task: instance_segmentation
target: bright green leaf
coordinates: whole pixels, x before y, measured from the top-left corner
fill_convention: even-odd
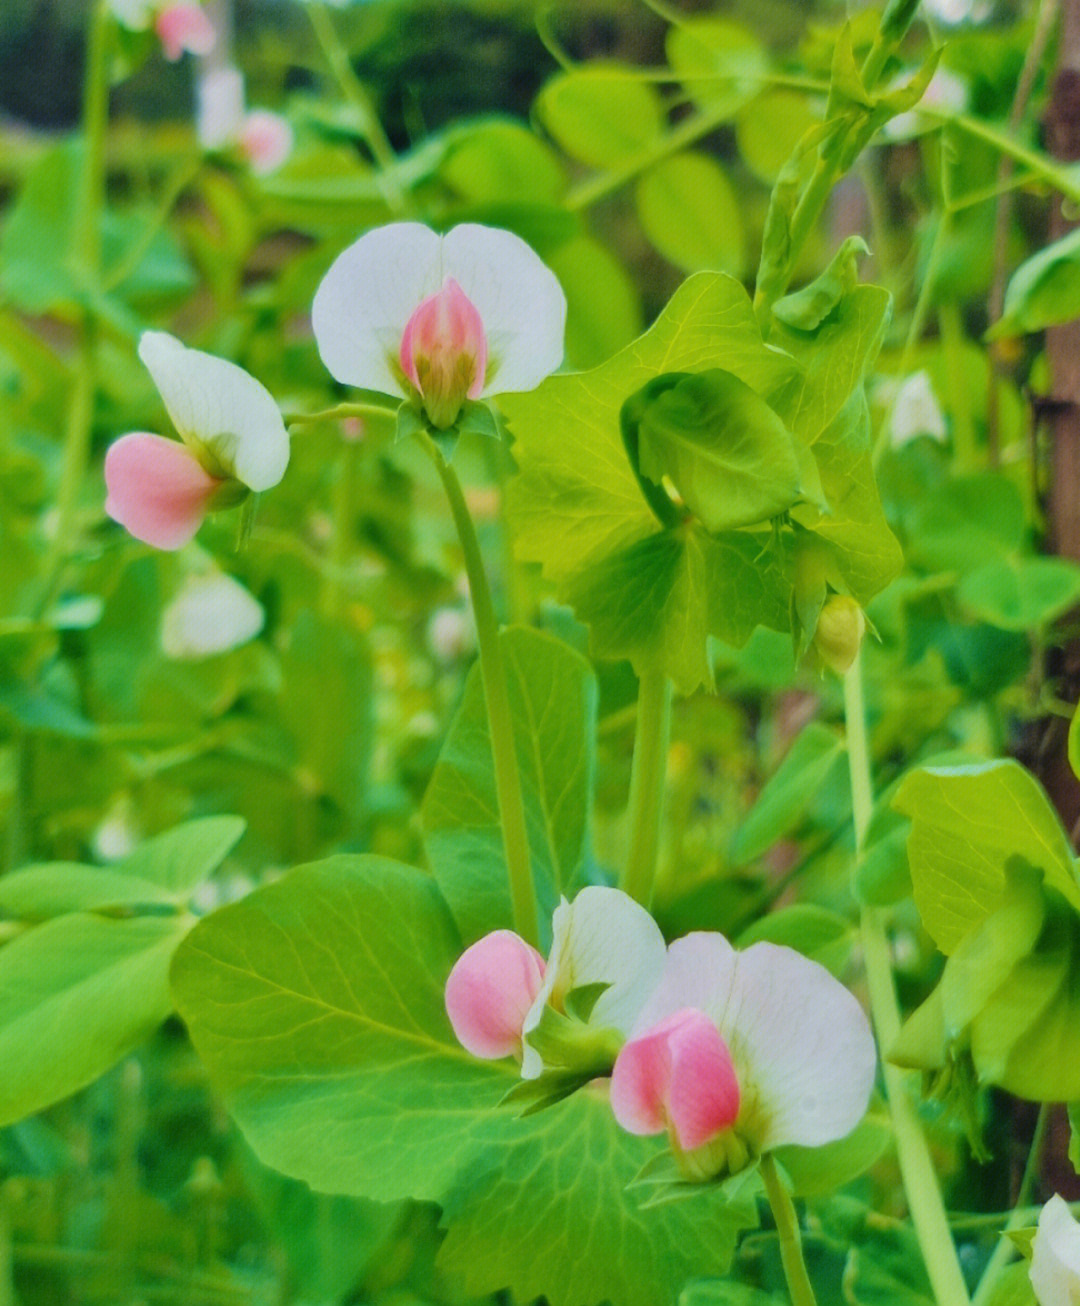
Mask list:
[[[869,1112],[850,1134],[838,1141],[815,1148],[789,1146],[778,1149],[774,1156],[791,1179],[794,1195],[808,1197],[826,1197],[864,1173],[876,1162],[892,1141],[892,1129],[889,1117],[879,1099],[873,1103]]]
[[[462,124],[455,130],[440,169],[441,178],[466,201],[503,201],[512,196],[519,201],[554,201],[566,184],[562,167],[550,148],[523,124],[511,119],[492,118],[473,123]]]
[[[191,922],[177,917],[112,920],[76,912],[29,929],[0,949],[0,1088],[0,1126],[36,1112],[87,1085],[149,1036],[171,1010],[167,974],[172,955]]]
[[[965,576],[957,588],[957,598],[977,618],[1006,630],[1023,631],[1040,629],[1075,605],[1080,596],[1080,566],[1068,559],[1045,557],[1014,557],[991,562]]]
[[[1072,320],[1080,314],[1080,232],[1072,231],[1036,253],[1020,265],[1012,275],[1005,293],[1002,318],[993,325],[987,336],[992,339],[1041,331],[1047,327]]]
[[[740,154],[748,167],[766,186],[773,183],[806,131],[817,125],[819,119],[807,97],[798,91],[778,89],[766,91],[742,107],[736,119],[736,137]]]
[[[521,776],[531,858],[542,916],[549,917],[563,894],[571,898],[584,881],[590,858],[589,829],[595,760],[596,682],[588,662],[561,641],[532,629],[512,628],[500,634]],[[466,943],[492,930],[506,927],[512,916],[481,672],[478,664],[471,671],[463,699],[444,745],[423,802],[422,817],[428,859]]]
[[[854,940],[854,927],[850,921],[834,912],[811,903],[798,903],[767,913],[740,934],[736,944],[742,949],[756,942],[765,941],[794,949],[823,966],[835,975],[840,976],[848,965]]]
[[[591,368],[609,358],[635,338],[642,331],[643,317],[640,296],[636,286],[623,266],[606,247],[590,237],[578,236],[561,244],[546,255],[546,262],[560,280],[568,301],[566,344],[567,362],[575,368]]]
[[[951,479],[925,497],[913,512],[907,531],[907,554],[912,562],[928,571],[973,571],[1018,550],[1023,542],[1026,525],[1023,502],[1016,485],[998,474],[980,473],[965,477]]]
[[[723,169],[709,155],[689,150],[666,159],[643,174],[636,188],[637,211],[645,234],[658,251],[674,265],[688,272],[711,268],[739,277],[745,269],[746,245],[739,200]]]
[[[693,16],[669,28],[666,40],[666,52],[671,69],[683,78],[686,91],[690,98],[717,118],[732,114],[760,89],[762,75],[768,71],[768,59],[760,40],[742,25],[724,18]]]
[[[651,85],[628,76],[618,68],[593,64],[588,68],[559,73],[542,88],[534,107],[540,122],[567,154],[591,166],[605,167],[625,161],[656,141],[663,132],[665,121],[662,103],[656,91]]]
[[[1006,866],[1014,859],[1043,872],[1047,883],[1080,910],[1080,889],[1069,841],[1049,800],[1039,783],[1016,761],[1002,760],[966,766],[917,768],[904,779],[894,799],[894,808],[913,819],[908,848],[915,900],[924,924],[939,948],[948,955],[956,949],[965,935],[999,906],[1006,890]]]

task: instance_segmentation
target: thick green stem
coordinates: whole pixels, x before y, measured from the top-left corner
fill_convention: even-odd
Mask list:
[[[623,891],[649,909],[651,902],[657,866],[670,729],[672,687],[663,672],[650,672],[640,677],[638,707],[629,803],[630,821],[629,846],[621,884]]]
[[[537,906],[531,867],[521,783],[505,667],[496,617],[477,536],[457,475],[433,439],[423,431],[418,437],[441,477],[463,551],[474,616],[495,771],[496,790],[510,889],[514,927],[519,935],[534,946],[539,942]]]
[[[800,1230],[792,1199],[782,1182],[771,1154],[766,1154],[761,1160],[760,1169],[778,1232],[781,1260],[793,1306],[816,1306],[816,1300],[803,1257]]]
[[[883,1062],[883,1076],[903,1184],[916,1236],[938,1306],[969,1306],[969,1300],[929,1148],[909,1088],[910,1074],[884,1060],[900,1029],[901,1020],[884,920],[879,910],[865,905],[861,915],[861,934],[871,1010]],[[857,857],[861,854],[872,812],[873,794],[862,687],[861,657],[857,657],[844,680],[844,700]]]

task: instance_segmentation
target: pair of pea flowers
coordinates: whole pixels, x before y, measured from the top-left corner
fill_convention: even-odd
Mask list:
[[[452,427],[466,404],[499,393],[532,389],[561,364],[567,302],[557,279],[527,244],[512,233],[475,224],[458,225],[442,237],[419,223],[398,223],[370,231],[338,256],[322,281],[313,304],[312,325],[320,357],[336,380],[350,386],[402,397],[422,409],[429,424],[440,431]],[[138,353],[153,378],[182,443],[146,431],[127,434],[112,444],[105,458],[106,512],[142,541],[165,550],[178,549],[193,537],[208,512],[231,506],[280,482],[289,459],[289,437],[276,403],[264,386],[237,365],[188,347],[167,333],[152,331],[142,335]]]
[[[789,1144],[814,1148],[847,1136],[865,1114],[875,1076],[877,1053],[867,1018],[854,996],[822,966],[787,947],[761,941],[740,952],[718,933],[693,932],[668,946],[650,914],[620,890],[595,886],[560,904],[553,916],[553,944],[547,960],[509,929],[488,934],[465,951],[452,969],[445,988],[446,1009],[456,1036],[465,1049],[481,1059],[519,1057],[523,1080],[567,1085],[610,1075],[610,1103],[618,1124],[634,1135],[666,1134],[683,1179],[703,1180],[743,1168],[752,1158]]]

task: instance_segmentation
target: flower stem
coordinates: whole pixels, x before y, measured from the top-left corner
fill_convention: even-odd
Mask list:
[[[473,609],[494,763],[496,790],[510,890],[514,930],[534,947],[539,943],[536,895],[532,875],[520,774],[514,736],[508,686],[496,617],[477,536],[456,472],[446,460],[436,442],[424,431],[417,436],[434,464],[445,489],[463,552]]]
[[[816,1300],[804,1261],[799,1225],[791,1197],[780,1178],[772,1154],[766,1154],[761,1158],[760,1169],[779,1236],[779,1244],[782,1264],[793,1306],[816,1306]]]
[[[651,903],[657,867],[670,727],[672,688],[663,672],[649,672],[642,675],[639,684],[637,719],[629,801],[630,823],[629,846],[620,888],[648,909]]]
[[[283,415],[284,423],[289,426],[335,421],[350,417],[371,417],[393,419],[402,400],[388,398],[385,405],[373,403],[355,402],[342,403],[329,408],[309,413],[288,413]]]
[[[1007,1234],[1009,1230],[1020,1228],[1031,1221],[1026,1209],[1037,1178],[1043,1147],[1049,1123],[1051,1109],[1049,1103],[1041,1103],[1014,1209],[1009,1215],[1004,1231],[999,1239],[983,1272],[972,1300],[974,1306],[984,1306],[990,1299],[1000,1274],[1009,1263],[1015,1251],[1015,1246]]]
[[[884,1084],[894,1132],[901,1176],[916,1236],[938,1306],[968,1306],[969,1300],[931,1156],[914,1103],[908,1093],[909,1074],[884,1059],[899,1032],[901,1021],[885,925],[879,910],[864,905],[860,924],[871,1010],[882,1059]],[[857,657],[844,679],[844,700],[857,858],[861,854],[872,812],[873,794],[862,685],[861,656]]]

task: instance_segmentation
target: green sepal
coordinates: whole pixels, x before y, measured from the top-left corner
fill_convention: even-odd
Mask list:
[[[540,1056],[546,1067],[557,1070],[569,1070],[584,1075],[588,1079],[609,1074],[616,1058],[625,1040],[622,1034],[615,1029],[592,1026],[557,1011],[552,1006],[545,1006],[538,1024],[526,1034],[529,1046]],[[600,996],[596,993],[593,1002]]]
[[[699,1180],[689,1179],[678,1169],[678,1161],[669,1151],[646,1163],[632,1182],[627,1185],[628,1189],[644,1189],[648,1194],[639,1206],[643,1210],[719,1192],[729,1208],[739,1208],[740,1220],[752,1226],[758,1223],[756,1215],[757,1201],[763,1190],[759,1172],[760,1158],[754,1158],[735,1174],[724,1174],[713,1179]]]
[[[428,430],[428,426],[423,414],[412,402],[406,400],[397,408],[394,441],[398,442]]]
[[[1037,1230],[1037,1226],[1027,1226],[1005,1230],[1005,1236],[1009,1238],[1024,1259],[1030,1262],[1033,1255],[1033,1243]]]
[[[536,1079],[518,1081],[499,1099],[498,1106],[521,1107],[517,1117],[524,1118],[533,1115],[559,1103],[586,1085],[595,1075],[574,1071],[546,1071]]]
[[[474,434],[499,441],[505,441],[505,431],[498,414],[494,408],[482,400],[466,401],[453,427],[459,435]],[[440,433],[445,436],[447,432]]]

